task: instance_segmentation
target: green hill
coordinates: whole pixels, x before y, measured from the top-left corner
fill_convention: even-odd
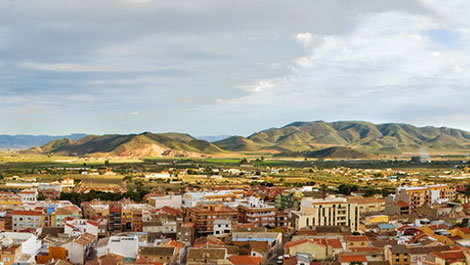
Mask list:
[[[59,140],[53,141],[45,145],[27,150],[25,152],[65,155],[76,155],[80,156],[94,154],[121,156],[133,156],[137,157],[146,156],[159,156],[164,155],[187,156],[222,153],[226,152],[216,145],[206,141],[196,139],[188,134],[170,133],[155,134],[148,132],[140,134],[120,135],[108,135],[98,136],[90,135],[76,141],[67,138]]]
[[[102,135],[89,135],[75,141],[67,138],[53,141],[42,146],[29,149],[24,152],[35,153],[70,155],[89,155],[93,154],[136,157],[145,156],[191,156],[214,155],[232,152],[261,152],[302,153],[309,156],[322,157],[345,157],[355,158],[362,157],[364,153],[385,154],[398,154],[404,152],[419,152],[423,147],[429,151],[450,152],[470,152],[470,132],[444,127],[418,127],[406,124],[395,123],[377,124],[360,121],[341,121],[333,122],[315,121],[313,122],[295,122],[280,128],[272,128],[257,132],[247,137],[239,136],[233,136],[213,143],[197,139],[191,135],[173,132],[167,133],[156,133],[146,132],[139,134],[120,135],[116,134]],[[320,153],[310,153],[322,150],[323,153],[327,152],[325,156]]]
[[[315,121],[313,122],[295,122],[280,128],[272,128],[255,133],[246,138],[231,137],[229,141],[220,141],[214,143],[225,150],[248,151],[266,149],[273,149],[283,151],[309,151],[322,149],[329,146],[347,146],[359,151],[369,153],[388,153],[417,152],[421,148],[438,151],[470,151],[470,133],[466,131],[444,127],[418,127],[406,124],[395,123],[377,124],[360,121],[341,121],[333,122]]]

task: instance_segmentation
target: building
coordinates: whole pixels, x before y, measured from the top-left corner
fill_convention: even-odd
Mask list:
[[[220,190],[222,191],[206,192],[188,192],[183,195],[182,200],[182,207],[195,207],[199,204],[219,203],[223,204],[228,207],[237,208],[241,200],[245,198],[247,192],[243,190]]]
[[[239,212],[239,221],[242,223],[254,223],[254,227],[276,227],[276,214],[277,210],[275,206],[271,206],[264,203],[265,202],[257,197],[249,197],[247,201],[241,202],[238,208]]]
[[[213,235],[217,237],[224,237],[229,236],[232,230],[232,220],[226,219],[216,219],[214,222]]]
[[[456,197],[456,189],[445,184],[437,184],[435,185],[430,185],[419,187],[412,187],[404,186],[396,188],[395,197],[395,201],[403,201],[410,206],[409,207],[410,212],[414,212],[416,208],[426,205],[431,205],[444,202],[449,202],[453,201]]]
[[[232,242],[237,245],[244,245],[249,244],[253,242],[267,242],[267,248],[266,253],[267,253],[266,257],[274,256],[279,250],[282,246],[282,233],[274,232],[264,232],[242,231],[238,232],[238,231],[232,233]]]
[[[169,207],[178,209],[182,207],[182,196],[180,195],[162,195],[160,196],[150,196],[146,197],[146,202],[151,205],[158,209],[161,208],[165,207]]]
[[[115,236],[111,236],[109,240],[107,245],[108,253],[114,254],[122,256],[127,260],[135,260],[138,254],[139,240],[136,235],[119,235]]]
[[[189,248],[187,255],[187,263],[188,265],[205,263],[203,264],[217,264],[221,260],[226,260],[227,258],[227,249],[223,248],[195,248],[191,247],[193,248]]]
[[[26,229],[35,229],[40,228],[43,226],[44,222],[44,217],[42,211],[14,210],[11,212],[12,220],[12,230],[15,232],[22,231]]]
[[[25,189],[27,190],[23,190],[19,192],[18,193],[19,197],[20,196],[23,203],[28,202],[35,202],[37,201],[38,191],[35,189]]]
[[[323,199],[303,198],[301,204],[301,210],[292,212],[294,229],[299,230],[303,228],[317,226],[343,226],[347,227],[352,231],[358,231],[359,227],[360,213],[358,205],[356,202],[349,202],[344,198],[329,197]]]
[[[0,191],[0,208],[3,209],[13,209],[23,204],[22,199],[20,196],[12,192],[10,192]]]
[[[177,226],[177,241],[184,243],[186,245],[192,245],[195,239],[195,227],[194,223],[179,223]]]
[[[281,209],[288,209],[299,210],[300,208],[301,201],[303,197],[303,193],[299,191],[285,190],[275,196],[275,204],[276,208]]]
[[[373,197],[351,196],[349,196],[346,198],[348,202],[355,203],[358,205],[360,214],[363,215],[369,213],[376,213],[383,212],[385,209],[385,199],[380,199]]]
[[[214,232],[214,222],[219,219],[231,220],[232,224],[237,223],[238,217],[238,211],[232,208],[226,206],[222,204],[200,204],[196,207],[190,208],[186,208],[186,213],[185,222],[194,223],[196,232],[199,235],[212,235]]]
[[[83,234],[88,233],[96,237],[98,237],[99,228],[98,230],[99,223],[97,222],[85,219],[74,219],[70,218],[65,221],[64,229],[64,233],[73,237],[81,236]]]
[[[166,265],[169,264],[174,264],[176,260],[176,247],[172,246],[156,246],[152,247],[140,247],[139,250],[139,254],[141,258],[143,257],[147,263],[160,262]]]

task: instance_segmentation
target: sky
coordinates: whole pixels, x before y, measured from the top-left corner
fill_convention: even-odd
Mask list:
[[[462,0],[208,0],[0,0],[0,134],[44,134],[57,135],[81,132],[93,134],[179,131],[197,136],[227,134],[247,135],[263,129],[282,126],[295,121],[313,121],[362,120],[376,123],[397,122],[424,126],[429,125],[453,127],[470,130],[470,23],[468,16],[470,1]]]

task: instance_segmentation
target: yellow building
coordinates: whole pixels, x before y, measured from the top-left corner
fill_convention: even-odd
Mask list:
[[[295,229],[299,230],[303,228],[317,226],[342,226],[349,227],[351,231],[359,231],[359,226],[360,212],[357,203],[353,202],[349,202],[344,198],[329,197],[324,199],[303,198],[301,202],[301,209],[298,211],[293,211],[292,215],[294,220],[293,223]]]
[[[0,192],[0,208],[3,209],[12,209],[22,205],[22,200],[20,196],[12,192],[2,192],[4,191]]]
[[[322,242],[318,240],[313,240],[306,239],[302,240],[294,241],[286,243],[283,247],[285,254],[289,254],[291,256],[295,256],[299,253],[309,254],[315,259],[321,260],[325,259],[328,255],[328,246],[326,245],[326,241]]]

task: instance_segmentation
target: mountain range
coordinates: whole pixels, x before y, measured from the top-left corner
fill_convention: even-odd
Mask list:
[[[235,153],[282,153],[309,152],[309,156],[317,153],[309,151],[327,150],[318,154],[324,157],[325,154],[338,153],[353,157],[362,157],[369,153],[382,153],[398,154],[404,152],[417,152],[421,149],[444,152],[468,152],[470,148],[470,132],[444,127],[418,127],[406,124],[392,123],[380,124],[358,121],[342,121],[334,122],[314,121],[312,122],[295,122],[280,128],[272,128],[257,132],[247,137],[239,136],[232,136],[225,139],[213,142],[197,139],[187,134],[177,133],[162,133],[158,134],[147,132],[140,134],[118,135],[86,136],[79,139],[66,138],[50,142],[41,146],[30,149],[25,152],[68,155],[81,155],[124,156],[138,157],[147,156],[209,156],[222,154],[227,155]],[[332,147],[344,147],[348,149],[335,149],[325,150]]]
[[[81,138],[86,136],[86,134],[75,134],[58,136],[42,135],[25,135],[0,135],[0,149],[21,149],[28,148],[36,146],[40,146],[55,140],[63,139],[64,138],[68,138],[73,140],[77,140]]]

